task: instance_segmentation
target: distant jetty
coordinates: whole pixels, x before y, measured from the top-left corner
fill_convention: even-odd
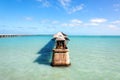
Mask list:
[[[11,37],[19,36],[21,35],[17,35],[9,34],[0,34],[0,38]]]
[[[56,41],[55,48],[53,50],[52,62],[51,65],[54,66],[69,66],[70,64],[69,51],[69,49],[67,47],[67,43],[69,39],[68,39],[67,35],[61,32],[59,32],[52,37],[54,37]]]
[[[26,35],[22,34],[24,35],[16,34],[0,34],[0,38],[12,37],[23,36],[33,36],[31,35]]]

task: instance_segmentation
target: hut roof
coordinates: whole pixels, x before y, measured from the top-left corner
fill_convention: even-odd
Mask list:
[[[57,39],[55,40],[65,40],[65,36],[61,33],[63,32],[59,32],[55,34],[54,35],[53,37]]]
[[[55,40],[68,40],[67,35],[62,32],[59,32],[55,34],[54,35],[53,37],[57,39]]]
[[[55,34],[54,35],[53,37],[55,38],[59,37],[63,37],[65,36],[61,33],[63,32],[59,32]]]

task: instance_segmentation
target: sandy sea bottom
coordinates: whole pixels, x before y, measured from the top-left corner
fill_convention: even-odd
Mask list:
[[[70,36],[70,40],[68,44],[68,48],[70,49],[70,52],[71,66],[67,67],[52,67],[50,66],[52,51],[51,53],[54,43],[53,39],[52,41],[52,36],[26,36],[22,37],[4,38],[0,38],[0,80],[120,80],[120,37],[106,36],[107,37],[97,36],[90,36],[92,37],[86,36]]]

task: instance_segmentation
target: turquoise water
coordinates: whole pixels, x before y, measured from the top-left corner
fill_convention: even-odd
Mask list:
[[[70,52],[71,66],[67,67],[52,67],[50,66],[51,58],[51,50],[53,47],[54,40],[51,40],[52,36],[25,36],[23,37],[4,38],[0,38],[0,80],[120,80],[120,37],[115,37],[111,36],[107,37],[99,36],[90,36],[92,37],[86,36],[70,36],[70,42],[68,43],[68,47],[70,50]]]

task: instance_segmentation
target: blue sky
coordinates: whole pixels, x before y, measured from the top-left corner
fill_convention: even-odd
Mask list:
[[[53,34],[57,32],[61,31],[68,34],[75,35],[120,35],[120,0],[0,0],[0,34]]]

